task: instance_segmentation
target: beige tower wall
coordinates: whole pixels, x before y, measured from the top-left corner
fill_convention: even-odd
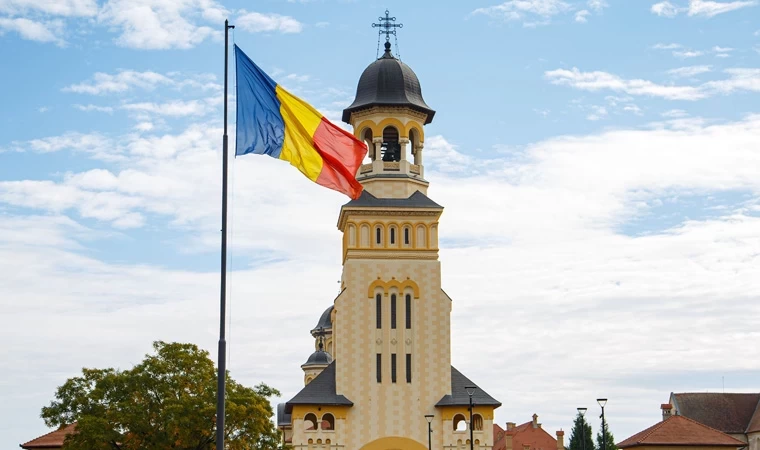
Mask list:
[[[451,382],[450,363],[450,322],[451,302],[441,289],[440,263],[436,260],[413,260],[384,259],[378,256],[371,259],[350,258],[344,263],[343,281],[345,289],[335,302],[336,318],[333,331],[337,342],[335,358],[337,362],[336,391],[353,401],[355,405],[347,411],[347,421],[351,424],[348,435],[343,438],[346,448],[357,450],[377,439],[390,436],[410,438],[426,446],[428,437],[426,414],[435,414],[433,428],[441,431],[442,419],[440,412],[434,406],[443,396],[450,393]],[[412,293],[412,327],[408,331],[405,327],[405,303],[404,296],[406,292]],[[383,293],[382,329],[376,329],[376,305],[374,295],[377,291]],[[397,329],[390,329],[390,296],[393,292],[397,294]],[[412,353],[412,383],[406,383],[405,353]],[[391,383],[391,353],[397,353],[397,382]],[[376,353],[382,353],[382,383],[376,381]],[[433,434],[434,447],[441,448],[444,442],[440,431]],[[349,360],[351,364],[340,364]]]

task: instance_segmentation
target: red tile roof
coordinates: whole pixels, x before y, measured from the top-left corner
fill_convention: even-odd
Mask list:
[[[524,446],[529,446],[530,450],[557,450],[557,441],[546,431],[539,427],[533,428],[533,420],[516,426],[513,429],[505,431],[501,439],[497,439],[494,433],[494,441],[493,450],[501,450],[506,449],[506,436],[512,435],[512,450],[523,450]]]
[[[753,421],[753,417],[760,401],[760,393],[680,393],[672,395],[678,414],[685,416],[722,432],[734,434],[744,434]],[[755,424],[760,426],[760,417]]]
[[[650,445],[675,446],[721,446],[737,448],[747,444],[726,434],[683,416],[676,415],[658,423],[632,436],[616,445],[620,448],[626,448]]]
[[[76,422],[67,426],[63,426],[58,429],[41,436],[26,443],[20,445],[21,448],[26,449],[53,448],[61,448],[63,445],[65,437],[69,434],[75,432]]]

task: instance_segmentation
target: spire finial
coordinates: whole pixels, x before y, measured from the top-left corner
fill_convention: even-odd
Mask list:
[[[385,34],[386,43],[389,43],[390,39],[390,35],[396,35],[396,31],[395,28],[402,28],[404,24],[395,24],[396,17],[390,17],[388,9],[385,12],[385,16],[380,16],[379,19],[380,23],[373,23],[372,26],[374,28],[380,28],[379,35]]]

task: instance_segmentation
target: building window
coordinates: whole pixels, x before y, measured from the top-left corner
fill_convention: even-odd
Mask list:
[[[391,228],[390,231],[390,243],[391,245],[395,244],[396,237],[395,234],[395,228]]]
[[[382,231],[380,227],[377,227],[376,230],[376,244],[378,245],[382,244]]]
[[[382,298],[381,294],[378,293],[376,296],[376,328],[378,329],[382,328]]]
[[[472,425],[474,431],[482,431],[483,429],[483,420],[482,416],[478,414],[474,414],[472,419],[473,423]]]
[[[396,329],[396,319],[397,315],[396,310],[396,295],[392,293],[391,298],[391,329]]]
[[[333,415],[329,413],[323,415],[321,423],[321,429],[324,430],[334,430],[335,428],[335,420]]]
[[[410,294],[406,294],[405,299],[405,315],[406,329],[411,329],[411,296]]]
[[[456,414],[458,415],[455,415],[452,421],[453,425],[453,430],[456,431],[465,431],[466,429],[466,423],[464,415],[460,414]]]
[[[397,378],[396,377],[396,373],[397,363],[396,354],[394,353],[392,354],[391,355],[391,381],[392,383],[396,383]]]
[[[376,378],[378,383],[382,382],[382,356],[380,353],[376,354]]]
[[[406,379],[407,383],[411,383],[412,375],[412,355],[410,354],[406,354]]]
[[[404,244],[406,245],[410,245],[410,229],[408,228],[404,228]]]
[[[304,429],[307,431],[313,431],[317,429],[317,419],[316,415],[312,413],[309,413],[305,415],[304,420]]]

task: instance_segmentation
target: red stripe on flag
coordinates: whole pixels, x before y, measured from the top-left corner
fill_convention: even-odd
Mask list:
[[[316,179],[316,183],[343,193],[355,200],[359,197],[363,188],[361,184],[356,180],[356,175],[368,149],[365,144],[357,139],[351,134],[333,124],[323,117],[313,136],[314,145],[318,153],[322,156],[324,163],[321,173]]]

